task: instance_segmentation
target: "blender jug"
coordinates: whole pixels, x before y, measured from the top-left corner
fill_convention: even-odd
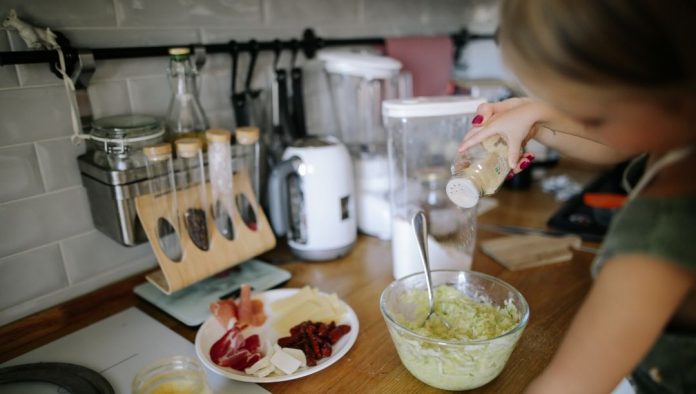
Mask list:
[[[402,100],[386,100],[382,105],[384,122],[389,138],[389,163],[392,229],[392,256],[394,277],[398,279],[407,275],[423,271],[416,239],[409,221],[418,210],[426,212],[430,229],[428,244],[431,269],[445,269],[468,270],[471,264],[476,232],[476,206],[466,209],[458,207],[447,197],[445,188],[450,176],[450,166],[457,153],[457,149],[470,125],[470,118],[485,100],[459,96],[446,97],[433,97]]]
[[[354,166],[358,229],[363,233],[385,239],[390,239],[391,229],[389,208],[389,181],[387,147],[387,136],[383,126],[381,111],[382,100],[410,97],[409,75],[399,74],[401,63],[394,59],[386,57],[359,53],[325,51],[319,53],[319,58],[324,61],[324,66],[331,96],[332,110],[336,123],[335,136],[339,138],[349,150]]]

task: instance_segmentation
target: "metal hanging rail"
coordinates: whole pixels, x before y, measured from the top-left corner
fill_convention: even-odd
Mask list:
[[[230,53],[233,46],[237,52],[248,52],[254,45],[258,51],[270,51],[275,50],[279,47],[283,50],[294,50],[301,49],[307,58],[313,58],[318,50],[327,47],[367,45],[383,45],[386,39],[377,37],[338,39],[323,39],[317,36],[312,29],[308,28],[304,32],[301,39],[249,42],[237,42],[233,40],[227,43],[202,45],[198,44],[186,45],[180,45],[181,47],[204,48],[206,53]],[[168,50],[178,45],[171,45],[167,46],[134,47],[120,48],[100,48],[88,50],[93,54],[95,60],[104,60],[149,57],[168,56]],[[0,52],[0,66],[8,65],[46,63],[53,64],[59,60],[55,50],[36,50],[28,51]],[[470,34],[467,29],[463,29],[451,35],[454,42],[457,54],[470,40],[489,39],[495,39],[493,35]],[[66,62],[71,69],[78,60],[79,49],[70,47],[69,45],[61,47],[66,56]]]

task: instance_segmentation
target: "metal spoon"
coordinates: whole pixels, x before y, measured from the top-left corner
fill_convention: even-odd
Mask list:
[[[428,233],[427,220],[424,211],[418,211],[412,219],[412,224],[417,241],[425,274],[429,305],[429,312],[423,324],[429,320],[434,313],[434,298],[428,252]],[[445,327],[450,329],[450,326],[447,321],[438,316]]]

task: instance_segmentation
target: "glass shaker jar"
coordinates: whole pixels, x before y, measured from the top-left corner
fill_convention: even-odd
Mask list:
[[[261,199],[262,193],[260,182],[259,137],[260,133],[259,128],[252,126],[238,127],[235,134],[237,144],[233,146],[234,168],[234,172],[245,172],[250,179],[253,190],[257,201]],[[238,194],[236,200],[237,205],[243,221],[248,228],[254,231],[258,230],[258,222],[256,214],[248,198],[243,194]]]
[[[182,250],[179,238],[180,231],[175,178],[171,145],[167,143],[161,143],[156,145],[145,147],[143,151],[146,158],[146,168],[149,186],[153,201],[152,207],[158,218],[156,228],[159,246],[169,259],[176,262],[180,261],[182,257]]]
[[[169,393],[192,394],[210,394],[211,391],[207,382],[207,378],[206,373],[202,366],[194,359],[184,356],[175,356],[167,358],[161,359],[143,368],[135,377],[132,383],[132,394],[162,394]]]
[[[452,165],[451,170],[452,177],[447,184],[446,188],[448,197],[457,205],[464,208],[474,207],[482,196],[492,195],[498,190],[505,180],[510,170],[508,162],[508,145],[504,138],[499,135],[493,135],[457,156]]]
[[[470,268],[476,233],[476,210],[460,208],[446,198],[445,187],[450,171],[450,166],[457,153],[457,148],[470,124],[470,120],[477,108],[484,100],[461,96],[447,96],[384,101],[382,105],[383,117],[389,136],[389,166],[392,236],[392,258],[394,275],[397,279],[416,272],[423,272],[415,236],[410,223],[415,213],[421,210],[427,212],[431,231],[428,238],[428,244],[431,268],[465,270]]]
[[[210,231],[207,224],[207,213],[208,209],[205,172],[202,151],[202,145],[199,139],[193,138],[183,138],[175,141],[177,154],[180,165],[180,171],[177,184],[181,186],[179,206],[179,211],[183,213],[183,219],[188,234],[192,242],[200,249],[205,251],[209,249]]]
[[[219,233],[229,240],[234,238],[233,226],[231,216],[234,209],[234,192],[233,188],[231,146],[230,144],[232,132],[224,129],[211,129],[206,132],[206,136],[208,144],[208,164],[209,176],[211,187],[211,203],[213,220]]]

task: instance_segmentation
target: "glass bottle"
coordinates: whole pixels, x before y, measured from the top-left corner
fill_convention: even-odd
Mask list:
[[[170,58],[168,73],[173,93],[166,116],[166,122],[167,137],[170,142],[183,138],[198,138],[205,149],[205,132],[208,128],[208,122],[203,109],[199,101],[196,82],[197,72],[190,62],[190,50],[186,48],[173,48],[169,50]]]
[[[466,208],[470,208],[476,205],[481,197],[494,194],[500,187],[505,180],[510,170],[508,162],[508,145],[504,138],[499,135],[494,135],[458,155],[451,166],[452,177],[447,184],[446,189],[447,195],[456,205]]]
[[[180,230],[175,180],[171,145],[167,143],[160,144],[144,147],[143,152],[146,158],[146,168],[149,186],[153,199],[152,208],[158,217],[156,228],[159,246],[167,257],[173,261],[180,261],[182,257],[182,251],[178,235]]]
[[[211,185],[211,199],[213,219],[218,230],[226,239],[232,240],[234,237],[231,215],[234,209],[234,193],[232,173],[231,142],[231,132],[223,129],[211,129],[206,132],[206,136],[208,145],[208,161],[209,177]]]
[[[198,248],[205,251],[209,249],[210,232],[207,223],[207,213],[208,209],[205,172],[202,151],[202,145],[199,139],[191,138],[182,138],[175,141],[177,154],[180,164],[180,171],[179,176],[181,188],[179,206],[183,214],[184,223],[191,240]]]
[[[185,393],[206,394],[210,394],[211,390],[207,382],[207,378],[204,368],[195,360],[185,356],[175,356],[158,360],[139,371],[132,382],[132,393],[137,394]]]

